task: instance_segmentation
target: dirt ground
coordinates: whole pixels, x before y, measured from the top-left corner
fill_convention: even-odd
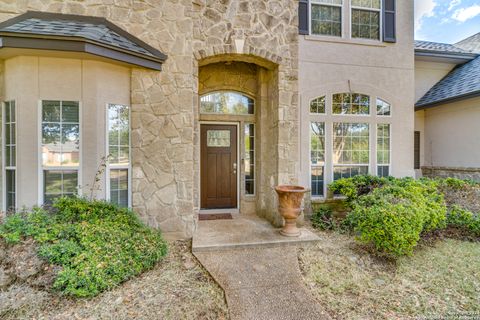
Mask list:
[[[35,245],[31,242],[13,247],[0,246],[0,319],[7,319],[176,319],[228,319],[228,312],[223,292],[190,252],[190,242],[178,241],[169,243],[169,253],[156,267],[108,292],[103,293],[92,299],[73,299],[64,297],[48,290],[54,278],[55,270],[37,258],[35,254]]]

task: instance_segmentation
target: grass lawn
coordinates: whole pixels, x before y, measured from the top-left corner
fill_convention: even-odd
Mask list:
[[[169,253],[151,270],[144,272],[139,276],[131,279],[109,291],[104,292],[94,298],[88,299],[76,299],[63,297],[56,293],[51,293],[25,284],[15,285],[6,291],[0,291],[0,318],[5,320],[16,319],[175,319],[228,319],[228,313],[223,291],[195,259],[191,253],[189,242],[179,241],[169,243]]]
[[[395,263],[375,258],[355,243],[353,237],[332,232],[317,232],[322,239],[319,244],[300,249],[299,260],[306,285],[334,319],[401,319],[426,316],[456,314],[480,316],[480,243],[448,239],[440,240],[431,245],[423,244],[419,246],[411,257],[402,257]]]

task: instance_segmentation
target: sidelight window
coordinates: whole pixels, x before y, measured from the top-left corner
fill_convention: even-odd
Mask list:
[[[377,124],[377,175],[383,177],[389,176],[390,172],[390,124]]]
[[[245,123],[245,133],[244,137],[245,143],[245,159],[244,163],[245,167],[245,195],[255,195],[255,125],[252,123]]]
[[[325,124],[322,122],[310,122],[310,159],[311,181],[311,188],[313,197],[319,197],[324,195],[324,176],[325,154]]]

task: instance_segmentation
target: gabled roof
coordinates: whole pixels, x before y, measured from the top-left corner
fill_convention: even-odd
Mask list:
[[[161,65],[167,57],[162,53],[104,18],[87,16],[30,11],[26,13],[1,23],[0,24],[0,48],[11,48],[53,50],[84,52],[127,63],[157,70],[161,70]]]
[[[461,41],[456,43],[455,46],[471,52],[480,53],[480,32],[478,33],[473,35]]]
[[[417,110],[462,99],[465,99],[480,96],[480,55],[477,58],[454,69],[447,75],[430,89],[421,99],[417,101],[416,106]]]

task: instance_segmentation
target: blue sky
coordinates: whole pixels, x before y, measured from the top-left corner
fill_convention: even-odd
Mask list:
[[[454,43],[474,34],[480,32],[480,0],[415,0],[415,39],[420,40],[424,40],[448,43]]]

